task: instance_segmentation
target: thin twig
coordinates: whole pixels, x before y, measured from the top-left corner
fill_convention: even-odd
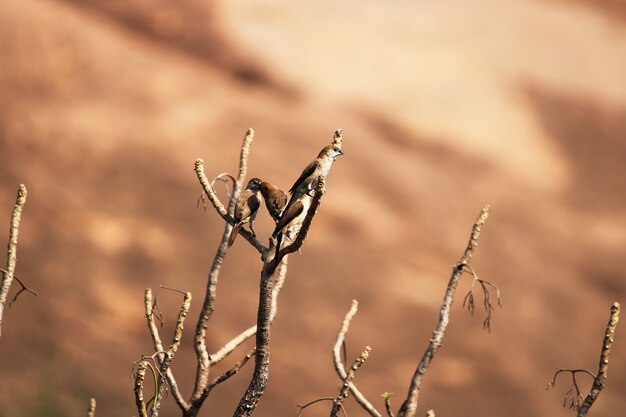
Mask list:
[[[571,410],[578,410],[580,407],[583,399],[576,377],[576,373],[583,373],[589,375],[593,379],[597,378],[594,374],[585,369],[566,369],[558,368],[554,374],[546,389],[554,388],[556,383],[557,377],[562,373],[570,373],[572,382],[570,388],[565,392],[563,403],[563,407],[567,407]]]
[[[440,312],[439,320],[428,346],[420,361],[412,378],[407,396],[398,413],[398,417],[414,417],[417,409],[419,393],[423,378],[434,356],[441,345],[449,320],[450,309],[454,299],[454,295],[465,266],[468,265],[477,246],[480,233],[490,213],[490,206],[486,205],[482,210],[472,229],[471,235],[467,246],[462,256],[459,261],[453,268],[452,274],[448,284]]]
[[[2,283],[0,287],[0,336],[1,334],[1,330],[4,307],[14,276],[17,258],[17,244],[19,232],[19,228],[23,207],[26,201],[27,194],[27,190],[24,184],[20,184],[17,193],[16,202],[12,214],[9,233],[9,239],[7,253],[7,259],[6,270],[3,276]]]
[[[95,417],[96,403],[96,402],[95,398],[91,398],[89,401],[89,403],[87,411],[87,417]]]
[[[333,406],[331,410],[330,417],[336,417],[340,409],[343,409],[343,401],[348,397],[350,390],[350,386],[356,374],[356,372],[364,363],[368,358],[371,351],[371,346],[366,346],[359,357],[355,360],[347,373],[347,376],[344,378],[342,387],[341,387],[339,395],[335,398],[333,402]]]
[[[334,401],[335,398],[331,397],[322,397],[324,398],[319,398],[303,405],[295,405],[300,408],[300,410],[297,417],[301,417],[302,414],[304,410],[305,409],[310,406],[319,402],[324,401]],[[345,409],[344,412],[344,416],[347,416],[345,412]]]
[[[333,360],[336,372],[342,380],[346,380],[348,374],[345,369],[344,364],[341,358],[341,354],[342,346],[345,346],[345,337],[348,331],[350,324],[358,309],[358,300],[352,300],[351,306],[343,321],[333,348]],[[373,417],[381,417],[380,413],[365,397],[358,389],[353,382],[349,382],[349,388],[356,401],[360,404],[362,408],[368,412]]]
[[[22,292],[29,292],[36,296],[38,296],[37,292],[30,288],[25,285],[22,281],[17,275],[13,275],[13,279],[19,283],[22,288],[18,291],[12,299],[9,304],[9,309],[12,305],[17,299]],[[0,269],[0,272],[7,273],[7,270],[3,269]]]
[[[224,373],[215,378],[208,384],[207,391],[207,395],[216,386],[221,383],[226,381],[231,377],[237,374],[255,354],[256,352],[256,348],[252,348],[245,356],[230,369]]]
[[[385,392],[383,395],[385,406],[385,407],[388,417],[395,417],[395,416],[391,408],[391,397],[395,394],[392,392]]]
[[[159,411],[161,398],[162,398],[161,390],[166,379],[176,402],[183,411],[188,410],[189,406],[183,398],[171,369],[170,365],[180,345],[184,321],[189,311],[191,299],[191,293],[185,292],[171,288],[160,286],[162,288],[184,293],[184,299],[178,317],[176,324],[172,342],[168,351],[164,351],[164,347],[159,334],[158,328],[154,322],[153,315],[156,299],[153,303],[151,288],[146,289],[145,296],[145,312],[148,324],[149,331],[152,338],[158,361],[159,377],[157,381],[155,400],[153,406],[153,415],[157,416]]]
[[[493,316],[493,312],[495,309],[491,301],[491,294],[488,288],[492,288],[495,292],[497,305],[502,308],[501,298],[499,289],[496,285],[489,281],[479,278],[472,266],[468,264],[463,266],[463,270],[472,273],[473,279],[470,289],[463,300],[463,307],[467,307],[468,311],[473,315],[475,308],[475,304],[473,292],[476,281],[480,284],[483,294],[483,306],[486,312],[486,316],[483,322],[483,328],[491,332],[491,320]]]
[[[619,320],[620,306],[619,302],[614,302],[611,307],[610,318],[606,328],[601,351],[598,373],[594,380],[591,390],[578,410],[578,417],[583,417],[587,415],[588,411],[595,401],[605,385],[609,361],[609,356],[615,334],[615,330]]]

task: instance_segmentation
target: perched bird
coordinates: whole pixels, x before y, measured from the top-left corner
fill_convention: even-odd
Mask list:
[[[311,162],[303,171],[289,191],[289,192],[295,196],[298,194],[309,194],[317,185],[318,180],[320,176],[327,176],[335,159],[344,153],[340,149],[337,145],[331,144],[323,148],[316,159]]]
[[[288,194],[279,188],[268,182],[259,180],[260,184],[259,189],[262,195],[269,213],[277,224],[288,202]]]
[[[294,201],[293,198],[285,209],[277,223],[274,231],[271,237],[276,239],[276,249],[275,262],[278,263],[278,255],[281,245],[283,236],[285,236],[291,240],[293,240],[291,235],[294,231],[298,230],[305,218],[311,205],[312,197],[305,193],[297,195]]]
[[[233,244],[239,232],[239,230],[245,223],[250,223],[250,229],[254,236],[253,224],[260,205],[261,196],[260,193],[260,187],[261,181],[257,178],[253,178],[248,183],[245,190],[241,192],[236,202],[233,216],[236,222],[231,231],[228,242],[229,247]]]

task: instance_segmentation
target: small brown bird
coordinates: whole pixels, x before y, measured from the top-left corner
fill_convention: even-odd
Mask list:
[[[266,181],[257,180],[260,182],[259,189],[262,195],[269,213],[277,224],[288,202],[288,194],[279,188]]]
[[[303,171],[289,191],[292,194],[309,194],[317,185],[318,180],[320,176],[327,176],[335,159],[343,154],[340,148],[336,145],[331,144],[323,148],[316,159],[311,162]]]
[[[283,235],[284,236],[293,241],[292,233],[298,230],[305,218],[311,205],[312,198],[307,194],[299,194],[298,196],[294,195],[295,199],[292,199],[280,218],[271,237],[276,239],[276,249],[275,262],[278,263],[278,255],[282,242]]]
[[[230,234],[228,244],[229,248],[233,244],[236,238],[239,233],[239,229],[246,223],[250,223],[250,229],[253,235],[255,235],[253,228],[254,221],[260,205],[260,189],[259,189],[261,181],[257,178],[253,178],[248,183],[245,190],[241,192],[236,202],[233,216],[236,222]]]

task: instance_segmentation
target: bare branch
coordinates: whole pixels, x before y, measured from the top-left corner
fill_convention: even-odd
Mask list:
[[[247,340],[256,334],[256,325],[253,325],[228,342],[215,353],[210,355],[210,368],[223,360],[233,351]],[[270,313],[270,322],[273,322],[277,312],[277,302],[279,293],[283,286],[286,277],[288,258],[286,255],[282,260],[276,275],[276,281],[273,287],[271,312]]]
[[[256,352],[256,348],[252,348],[245,356],[230,369],[221,375],[215,378],[208,384],[207,390],[207,395],[214,387],[223,382],[227,380],[231,377],[237,374],[249,360],[250,358],[254,356]]]
[[[10,224],[8,248],[7,253],[7,261],[6,270],[3,275],[2,283],[0,287],[0,333],[1,335],[1,330],[4,307],[14,276],[17,258],[17,244],[19,232],[19,228],[23,207],[26,201],[27,194],[27,190],[24,184],[20,184],[17,193],[16,203],[13,210]]]
[[[301,417],[302,414],[304,410],[305,409],[310,406],[316,403],[323,401],[334,401],[335,398],[329,397],[324,397],[312,401],[303,405],[298,405],[296,406],[300,408],[300,410],[297,417]],[[343,413],[344,411],[344,416],[348,417],[345,411],[342,406]]]
[[[336,417],[338,413],[340,408],[344,408],[342,406],[343,401],[348,397],[350,391],[349,387],[353,380],[358,369],[368,358],[371,351],[371,346],[366,346],[359,357],[353,363],[348,372],[346,377],[344,378],[342,387],[341,387],[339,395],[334,399],[333,404],[330,415],[332,417]]]
[[[468,265],[477,246],[480,233],[490,213],[490,206],[486,205],[482,210],[472,229],[471,235],[467,246],[462,256],[459,261],[453,268],[452,274],[448,284],[442,305],[440,311],[439,321],[427,348],[420,361],[412,378],[406,400],[403,403],[398,413],[398,417],[414,417],[417,409],[419,393],[423,378],[435,354],[441,345],[449,320],[449,316],[455,293],[457,287],[465,266]]]
[[[194,339],[194,347],[197,357],[197,366],[193,392],[190,399],[189,415],[196,415],[206,398],[209,381],[209,370],[211,366],[211,360],[206,345],[206,334],[209,321],[213,315],[216,297],[217,284],[222,265],[228,249],[228,240],[234,221],[231,214],[233,212],[235,203],[241,191],[247,170],[247,164],[250,148],[254,135],[253,129],[249,129],[246,133],[241,147],[238,175],[230,199],[228,209],[225,209],[217,197],[213,188],[209,183],[204,172],[203,161],[199,158],[195,164],[195,171],[202,186],[209,199],[217,211],[226,222],[219,247],[211,265],[204,301],[197,324]],[[263,255],[268,249],[250,233],[242,228],[239,233]]]
[[[350,324],[358,309],[358,300],[352,300],[351,308],[346,315],[343,321],[336,340],[333,350],[333,359],[336,372],[341,379],[345,381],[348,376],[341,358],[341,350],[345,343],[345,337],[348,331]],[[370,403],[354,384],[351,380],[348,384],[350,391],[358,403],[373,417],[381,417],[380,412],[376,410],[374,406]]]
[[[591,389],[578,411],[578,417],[582,417],[586,416],[588,411],[593,404],[604,387],[607,375],[609,360],[609,356],[612,345],[616,327],[619,321],[620,305],[618,302],[614,302],[611,307],[610,318],[606,328],[601,351],[598,373],[594,381]]]
[[[168,351],[165,351],[156,325],[153,318],[153,314],[156,303],[152,301],[152,293],[150,288],[146,289],[145,296],[145,312],[150,332],[158,361],[158,365],[160,376],[157,389],[159,393],[156,397],[154,407],[156,417],[158,413],[162,396],[160,391],[166,378],[173,396],[180,409],[187,412],[189,405],[183,398],[173,374],[170,368],[170,364],[180,345],[184,322],[190,308],[191,297],[191,293],[169,288],[164,286],[160,287],[183,293],[184,299],[178,317],[172,342]]]
[[[143,384],[145,377],[146,369],[150,364],[145,360],[141,360],[138,366],[137,372],[135,374],[135,383],[134,388],[136,404],[139,415],[139,417],[148,417],[143,391]]]
[[[88,408],[87,411],[87,417],[95,417],[96,403],[96,402],[95,398],[91,398],[89,402]]]

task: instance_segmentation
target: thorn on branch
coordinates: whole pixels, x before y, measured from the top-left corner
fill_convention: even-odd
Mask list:
[[[21,279],[14,275],[13,278],[15,280],[19,283],[22,288],[18,291],[12,299],[9,304],[9,309],[17,299],[22,292],[29,292],[36,296],[38,296],[37,292],[28,287],[23,283]],[[4,269],[0,269],[0,272],[7,273],[7,270]]]

